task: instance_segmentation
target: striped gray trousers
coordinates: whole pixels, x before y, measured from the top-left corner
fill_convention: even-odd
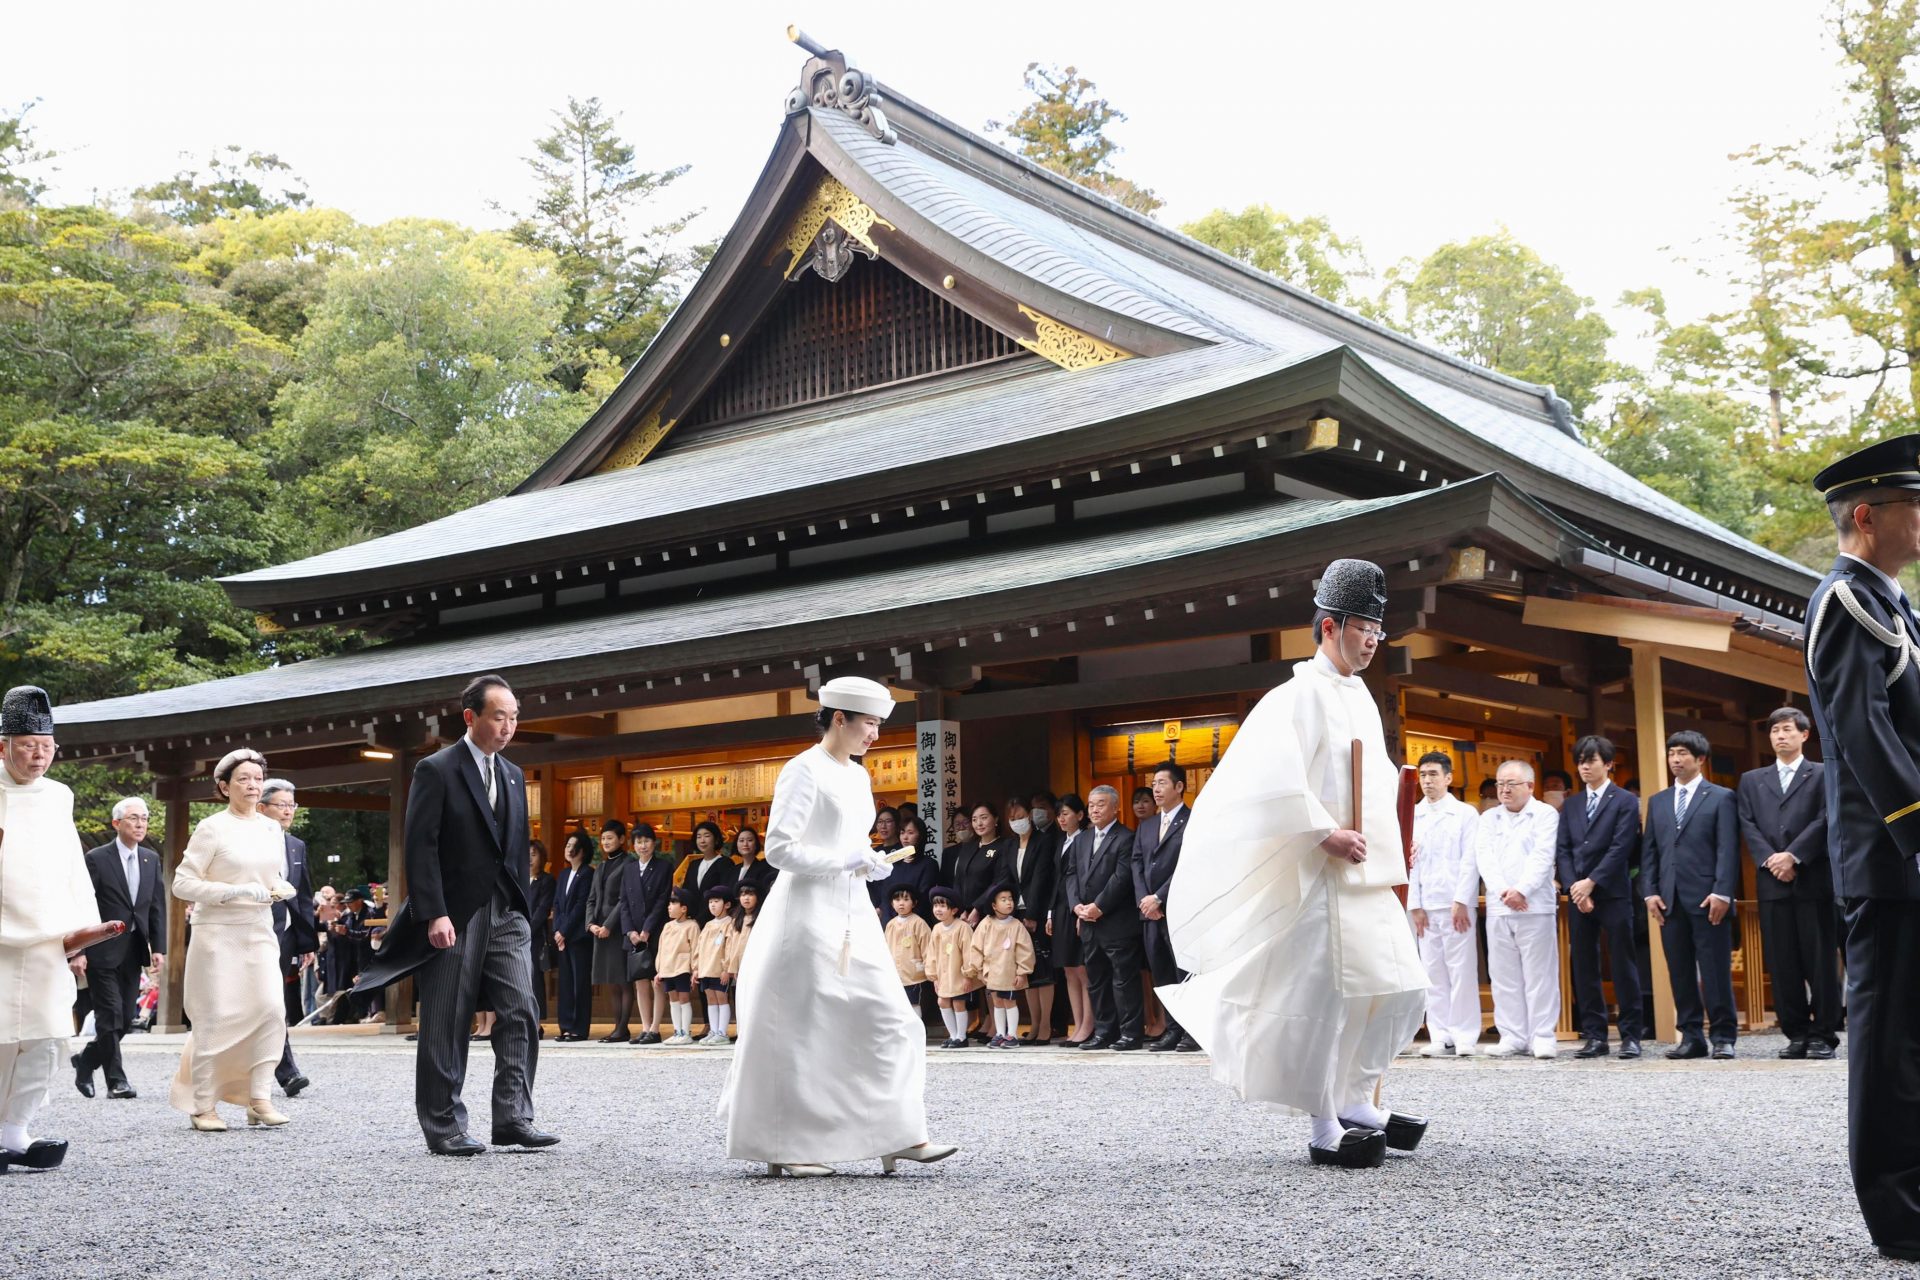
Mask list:
[[[416,1058],[416,1107],[422,1129],[429,1142],[467,1133],[468,1117],[462,1098],[474,1011],[482,999],[497,1014],[491,1040],[495,1058],[491,1119],[494,1128],[533,1122],[531,1095],[537,1062],[539,1026],[532,989],[530,927],[524,915],[511,907],[505,887],[496,886],[489,903],[458,929],[455,945],[438,954],[415,974],[421,1013]]]

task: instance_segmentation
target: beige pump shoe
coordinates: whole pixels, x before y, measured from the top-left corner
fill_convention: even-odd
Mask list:
[[[768,1164],[769,1176],[777,1176],[783,1175],[803,1178],[831,1176],[835,1171],[828,1165],[805,1163],[794,1163],[792,1164]]]
[[[880,1157],[883,1173],[895,1173],[896,1162],[902,1160],[925,1164],[937,1162],[955,1154],[959,1149],[956,1145],[926,1143]]]
[[[217,1113],[211,1111],[204,1114],[190,1114],[190,1125],[194,1130],[202,1132],[225,1132],[228,1128],[225,1122],[221,1120]]]
[[[290,1118],[273,1110],[270,1100],[256,1100],[249,1104],[247,1111],[248,1126],[259,1126],[275,1127],[287,1124]]]

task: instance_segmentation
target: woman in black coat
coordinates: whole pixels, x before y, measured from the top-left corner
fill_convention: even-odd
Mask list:
[[[672,872],[666,858],[656,856],[656,834],[650,824],[642,822],[632,828],[634,861],[621,878],[619,930],[627,948],[627,973],[638,1010],[641,1030],[633,1042],[638,1045],[660,1044],[654,960],[660,931],[666,920],[669,895],[672,889]]]
[[[969,925],[975,925],[991,912],[992,899],[996,891],[1011,884],[1011,853],[1018,843],[1013,837],[999,835],[999,813],[992,804],[983,801],[975,804],[968,811],[972,837],[953,848],[951,858],[947,860],[948,883],[959,895],[961,913]]]
[[[1026,799],[1018,796],[1009,799],[1003,809],[1016,847],[1006,855],[1005,873],[1016,897],[1015,914],[1029,934],[1035,948],[1035,966],[1023,996],[1031,1029],[1024,1040],[1041,1046],[1051,1042],[1054,975],[1051,943],[1044,929],[1057,893],[1058,833],[1051,829],[1037,829],[1032,822]]]
[[[556,886],[555,877],[548,872],[549,853],[543,841],[535,839],[529,842],[529,876],[528,895],[530,906],[532,976],[539,1017],[543,1023],[548,1015],[547,992],[545,974],[553,965],[548,961],[553,952],[551,919],[553,915]]]
[[[743,826],[733,841],[733,853],[739,865],[738,885],[742,887],[750,885],[758,889],[761,902],[765,902],[769,891],[779,875],[779,870],[765,859],[759,834],[753,828]]]
[[[890,875],[884,880],[870,883],[871,895],[883,925],[894,917],[891,901],[893,893],[902,888],[911,889],[916,895],[916,912],[932,925],[930,891],[939,884],[939,869],[932,852],[927,848],[928,840],[924,825],[917,816],[910,815],[899,822],[891,851],[910,844],[918,851],[914,856],[893,864]]]
[[[1058,833],[1055,891],[1052,913],[1047,927],[1054,966],[1068,993],[1072,1034],[1067,1044],[1079,1044],[1091,1038],[1094,1031],[1084,954],[1068,886],[1070,866],[1076,844],[1089,839],[1087,807],[1078,794],[1070,793],[1058,797],[1054,826]]]
[[[630,1025],[634,995],[627,977],[627,940],[618,932],[622,882],[634,859],[624,848],[627,826],[616,818],[605,823],[599,837],[604,859],[594,874],[587,909],[588,928],[594,939],[591,977],[595,986],[611,986],[614,1026],[609,1035],[601,1038],[601,1043],[625,1043],[631,1040]]]
[[[592,937],[588,930],[587,911],[591,889],[596,841],[586,831],[576,830],[569,834],[565,848],[567,866],[557,878],[552,927],[557,963],[558,1041],[582,1041],[590,1031],[592,1002],[591,973]]]

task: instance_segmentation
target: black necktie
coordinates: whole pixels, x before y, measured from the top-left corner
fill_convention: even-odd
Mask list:
[[[494,756],[488,756],[489,782],[488,789],[491,795],[493,815],[497,826],[504,827],[506,820],[506,807],[504,791],[501,781],[497,760]]]

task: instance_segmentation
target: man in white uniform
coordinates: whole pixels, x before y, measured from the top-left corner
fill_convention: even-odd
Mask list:
[[[1488,964],[1499,1043],[1488,1050],[1490,1056],[1502,1057],[1531,1052],[1537,1059],[1557,1056],[1555,1033],[1560,1013],[1560,982],[1554,877],[1558,815],[1552,807],[1533,797],[1534,771],[1529,763],[1510,759],[1497,772],[1498,804],[1478,818],[1470,859],[1464,863],[1453,909],[1455,927],[1468,927],[1479,884],[1484,881],[1487,908]]]
[[[1272,1103],[1313,1117],[1309,1156],[1315,1165],[1377,1167],[1389,1148],[1412,1150],[1428,1122],[1379,1109],[1374,1090],[1395,1054],[1410,1042],[1421,1021],[1427,984],[1406,915],[1392,888],[1407,879],[1397,813],[1398,768],[1388,754],[1378,706],[1356,673],[1368,666],[1384,636],[1385,578],[1377,564],[1340,559],[1328,566],[1314,597],[1318,653],[1256,706],[1192,809],[1185,839],[1188,852],[1174,873],[1167,910],[1171,941],[1188,981],[1157,990],[1173,1017],[1211,1054],[1212,1074],[1246,1100]],[[1361,756],[1362,795],[1356,807],[1352,770],[1356,742]]]
[[[9,690],[0,702],[0,1174],[15,1166],[50,1170],[65,1160],[67,1142],[31,1138],[30,1121],[45,1105],[66,1044],[73,1031],[71,1012],[76,993],[74,971],[84,968],[84,958],[67,959],[69,934],[101,923],[73,814],[73,794],[67,786],[44,776],[56,752],[50,700],[42,689],[25,686]]]
[[[1456,927],[1452,907],[1464,864],[1469,859],[1479,813],[1451,793],[1452,759],[1446,752],[1429,752],[1418,761],[1417,774],[1423,798],[1415,808],[1413,862],[1409,871],[1407,903],[1420,954],[1427,973],[1426,1020],[1429,1040],[1420,1055],[1429,1057],[1473,1054],[1482,1028],[1476,931],[1471,907],[1464,928]]]

